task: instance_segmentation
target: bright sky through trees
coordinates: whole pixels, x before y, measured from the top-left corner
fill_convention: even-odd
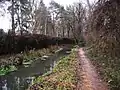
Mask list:
[[[0,28],[4,29],[5,31],[11,27],[10,19],[10,15],[9,14],[5,14],[5,16],[0,16]],[[81,2],[85,4],[87,2],[85,1],[87,0],[53,0],[65,6],[73,3],[76,2],[83,1]],[[43,0],[46,5],[48,6],[51,0]],[[96,0],[90,0],[91,3],[95,1]]]

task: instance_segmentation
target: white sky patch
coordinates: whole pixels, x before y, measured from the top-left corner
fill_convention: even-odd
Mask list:
[[[0,18],[0,28],[4,29],[5,31],[10,28],[11,25],[9,15],[5,15],[5,16]]]
[[[1,28],[4,29],[6,31],[11,28],[10,15],[11,14],[5,14],[5,16],[0,16],[0,30]],[[68,5],[73,4],[73,3],[81,1],[82,3],[86,4],[86,1],[88,0],[53,0],[60,4],[65,6]],[[48,5],[49,7],[49,3],[52,1],[50,0],[43,0],[47,7]],[[97,0],[90,0],[90,3],[92,3]],[[7,9],[7,8],[6,7],[6,9]]]
[[[0,25],[0,29],[4,29],[6,31],[11,27],[10,18],[11,17],[10,14],[9,14],[7,9],[10,4],[11,3],[7,2],[2,6],[5,6],[4,11],[3,8],[0,8],[1,13],[0,14],[1,15],[2,12],[3,16],[0,16]]]
[[[53,0],[56,2],[60,4],[65,6],[73,3],[74,2],[78,2],[80,0]],[[46,5],[48,6],[51,1],[52,0],[43,0]]]
[[[86,2],[87,0],[53,0],[60,4],[65,6],[71,4],[73,4],[75,2],[80,2],[81,1],[81,2],[86,4]],[[49,4],[52,0],[43,0],[46,5],[48,6]],[[97,0],[89,0],[91,4],[92,3]]]

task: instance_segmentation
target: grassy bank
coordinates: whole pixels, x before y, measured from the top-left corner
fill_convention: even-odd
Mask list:
[[[32,90],[74,90],[76,86],[76,60],[77,62],[76,57],[76,52],[73,50],[69,56],[64,57],[63,56],[60,60],[56,65],[52,72],[50,73],[48,73],[44,75],[37,78],[34,83],[29,89]]]
[[[120,58],[114,57],[115,58],[111,58],[105,55],[98,55],[91,50],[89,49],[85,51],[87,52],[87,54],[91,60],[93,60],[94,65],[95,65],[103,79],[104,80],[109,84],[110,88],[110,90],[120,90]]]
[[[56,50],[57,50],[61,47],[55,46],[51,46],[48,48],[46,48],[38,50],[31,50],[27,52],[24,52],[19,54],[8,56],[1,56],[0,61],[0,76],[3,75],[4,75],[12,71],[18,70],[17,69],[18,67],[22,65],[29,67],[29,66],[31,63],[45,55],[50,55],[56,52]]]

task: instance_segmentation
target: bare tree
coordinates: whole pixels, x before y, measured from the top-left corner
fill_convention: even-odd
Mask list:
[[[15,26],[14,15],[15,15],[14,8],[14,4],[15,4],[14,0],[12,0],[12,11],[11,15],[12,19],[12,30],[14,34],[15,32]]]

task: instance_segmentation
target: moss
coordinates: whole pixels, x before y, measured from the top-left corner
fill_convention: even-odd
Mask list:
[[[45,75],[41,76],[36,79],[34,83],[30,88],[30,90],[35,90],[35,88],[39,90],[74,90],[76,86],[76,80],[77,82],[76,77],[76,60],[77,62],[76,57],[76,52],[74,51],[72,51],[70,55],[62,58],[60,60],[54,68],[52,72]]]

